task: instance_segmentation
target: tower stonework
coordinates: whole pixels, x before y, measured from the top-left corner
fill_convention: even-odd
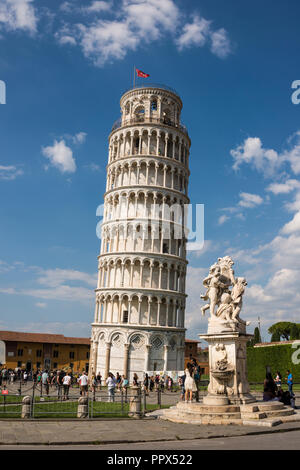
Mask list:
[[[107,378],[108,372],[119,373],[131,379],[135,372],[142,379],[143,372],[184,370],[185,308],[185,283],[187,263],[186,256],[186,234],[184,227],[188,200],[189,158],[190,140],[186,129],[180,122],[182,102],[178,94],[166,86],[137,86],[124,93],[120,100],[121,118],[115,123],[109,136],[109,150],[106,191],[104,197],[104,211],[101,229],[101,248],[98,260],[98,281],[96,291],[96,304],[92,330],[90,364],[90,372],[100,373]]]

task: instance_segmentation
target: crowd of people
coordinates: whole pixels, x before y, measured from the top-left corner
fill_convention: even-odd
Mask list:
[[[293,376],[290,370],[287,370],[285,380],[288,386],[288,390],[283,391],[282,386],[282,376],[279,370],[278,372],[277,370],[275,378],[273,378],[271,372],[266,372],[266,377],[264,381],[263,400],[266,401],[279,401],[285,404],[290,406],[295,407],[295,395],[293,391]]]
[[[118,373],[114,374],[110,371],[108,376],[104,381],[100,372],[93,374],[90,380],[85,370],[80,374],[62,370],[49,371],[45,369],[44,370],[28,371],[18,368],[14,370],[8,369],[4,366],[0,371],[0,387],[6,387],[17,382],[25,386],[29,381],[41,391],[41,394],[48,396],[51,389],[56,388],[59,396],[64,400],[68,400],[70,387],[75,385],[79,387],[80,395],[85,397],[89,390],[93,393],[101,390],[103,386],[107,386],[108,396],[108,401],[114,401],[115,392],[123,392],[127,398],[127,391],[130,386],[140,386],[147,393],[160,390],[162,392],[166,391],[173,392],[177,391],[172,377],[158,374],[150,376],[145,372],[141,381],[136,373],[133,376],[132,382],[130,385],[128,378]],[[295,406],[295,396],[293,392],[293,377],[291,372],[287,369],[286,374],[285,381],[288,386],[288,391],[283,391],[282,386],[282,374],[278,371],[273,379],[271,372],[267,372],[263,387],[263,401],[280,401],[287,405]],[[183,375],[178,378],[178,382],[181,392],[181,400],[190,403],[194,399],[198,403],[199,397],[201,374],[200,367],[195,358],[190,357]]]

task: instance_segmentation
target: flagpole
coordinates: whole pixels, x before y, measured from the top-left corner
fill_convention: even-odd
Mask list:
[[[133,88],[135,88],[135,66],[134,64],[133,75]]]

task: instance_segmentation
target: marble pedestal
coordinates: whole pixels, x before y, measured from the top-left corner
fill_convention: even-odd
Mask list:
[[[253,335],[246,334],[246,325],[239,325],[239,328],[234,322],[215,322],[210,319],[208,327],[208,334],[198,336],[209,344],[209,359],[210,381],[208,388],[208,393],[203,400],[203,404],[213,406],[245,404],[255,402],[255,398],[250,393],[247,375],[247,368],[246,345]]]

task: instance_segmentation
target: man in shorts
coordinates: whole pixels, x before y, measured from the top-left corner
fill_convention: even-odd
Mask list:
[[[49,375],[47,370],[45,370],[42,375],[42,379],[41,377],[42,382],[42,386],[45,391],[47,396],[49,395]]]
[[[63,381],[63,390],[64,394],[63,398],[64,400],[68,400],[69,398],[69,391],[71,383],[71,377],[69,373],[68,373],[64,376]]]
[[[88,391],[88,378],[86,373],[85,370],[81,376],[80,376],[78,380],[80,387],[80,392],[81,396],[86,396],[86,395]]]

